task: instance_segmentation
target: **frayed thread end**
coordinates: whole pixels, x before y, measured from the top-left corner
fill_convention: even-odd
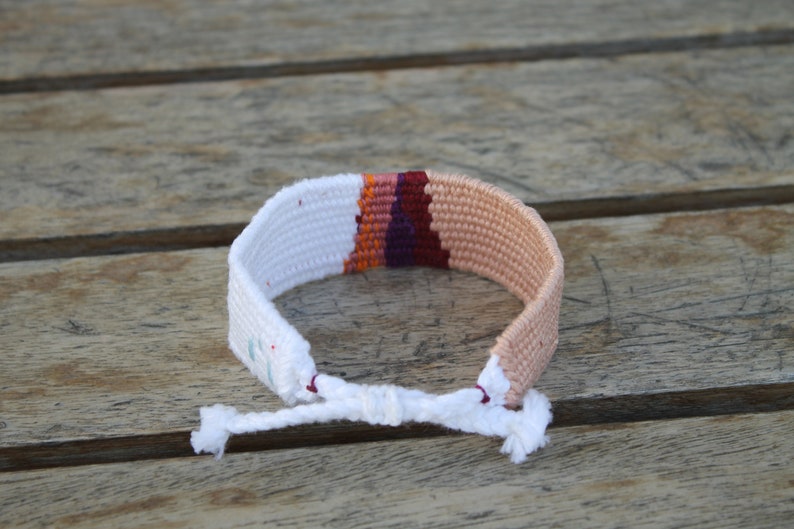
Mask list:
[[[229,423],[237,416],[237,410],[232,407],[217,404],[210,407],[203,407],[200,411],[201,423],[200,430],[191,432],[191,444],[196,454],[205,453],[213,453],[216,459],[220,459],[224,455],[225,448],[231,433],[228,427]]]
[[[511,432],[506,438],[500,452],[509,456],[512,462],[518,464],[524,462],[529,454],[546,445],[550,439],[545,435],[546,428],[552,419],[551,405],[547,397],[533,388],[526,395],[523,402],[523,409],[516,413],[509,427]]]

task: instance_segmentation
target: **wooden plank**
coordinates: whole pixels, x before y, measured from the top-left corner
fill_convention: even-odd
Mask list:
[[[585,60],[325,76],[69,93],[13,95],[0,98],[0,240],[7,242],[75,236],[220,226],[244,224],[267,196],[296,178],[355,170],[388,170],[410,166],[462,172],[494,182],[528,202],[591,199],[677,192],[681,194],[780,185],[790,198],[794,184],[793,98],[794,56],[789,47],[629,57],[614,61]]]
[[[737,0],[679,2],[671,0],[655,2],[652,8],[629,1],[550,2],[511,0],[499,3],[499,9],[476,2],[425,2],[414,0],[395,3],[351,2],[270,2],[265,5],[238,0],[231,2],[210,2],[197,0],[86,2],[41,0],[0,4],[0,82],[27,78],[127,72],[198,70],[216,67],[252,68],[257,66],[436,54],[443,63],[443,54],[583,43],[705,35],[721,36],[727,42],[729,34],[792,29],[794,7],[786,0],[758,0],[751,5]]]
[[[512,465],[497,452],[498,441],[470,436],[431,440],[414,440],[230,455],[218,462],[208,457],[0,474],[0,500],[4,521],[14,527],[108,527],[244,527],[263,524],[282,527],[526,527],[539,519],[548,527],[630,527],[777,528],[787,526],[794,516],[793,411],[768,414],[661,421],[606,427],[575,427],[555,430],[552,443],[523,465]],[[91,494],[86,496],[86,483],[90,483]]]
[[[775,207],[556,223],[552,225],[566,259],[566,282],[559,351],[538,384],[569,416],[564,422],[597,422],[601,413],[615,421],[670,416],[670,407],[719,413],[740,409],[779,409],[794,406],[791,396],[794,379],[793,314],[794,301],[794,205]],[[0,445],[5,448],[88,439],[183,433],[197,426],[197,407],[221,401],[245,411],[280,408],[279,402],[236,361],[226,347],[225,294],[227,275],[223,248],[194,251],[4,264],[0,266],[0,349],[4,350],[0,380]],[[402,269],[339,277],[301,287],[278,298],[282,311],[313,344],[319,369],[360,382],[390,382],[441,392],[464,387],[475,380],[494,339],[521,308],[518,302],[497,285],[476,276],[428,269]],[[332,424],[322,435],[341,428]]]

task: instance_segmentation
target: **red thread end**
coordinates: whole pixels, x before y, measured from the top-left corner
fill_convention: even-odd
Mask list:
[[[482,391],[483,395],[483,397],[481,401],[482,405],[487,403],[491,400],[490,397],[483,387],[478,384],[478,385],[474,386],[481,391]]]
[[[306,386],[307,390],[313,393],[318,393],[318,389],[315,384],[315,381],[318,375],[319,374],[315,374],[312,378],[310,384]]]

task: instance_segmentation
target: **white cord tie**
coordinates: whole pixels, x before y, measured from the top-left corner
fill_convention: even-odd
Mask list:
[[[392,385],[363,385],[348,383],[339,378],[326,375],[316,375],[311,383],[323,401],[282,409],[278,411],[240,414],[234,408],[219,404],[201,409],[201,428],[191,434],[191,443],[196,453],[206,452],[214,454],[217,459],[222,458],[229,435],[264,431],[302,424],[321,423],[343,419],[366,422],[370,424],[396,426],[409,421],[431,423],[466,432],[505,438],[501,451],[509,456],[514,463],[524,462],[528,454],[544,446],[548,441],[545,431],[552,418],[550,404],[545,395],[532,389],[525,395],[522,410],[510,410],[495,403],[484,403],[485,390],[481,388],[469,388],[443,395],[436,395]]]

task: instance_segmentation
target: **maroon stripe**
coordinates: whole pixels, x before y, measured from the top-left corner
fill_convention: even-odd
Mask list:
[[[413,260],[415,265],[442,268],[449,268],[449,251],[442,249],[440,239],[437,232],[431,230],[432,216],[428,209],[433,197],[424,192],[428,181],[427,174],[423,171],[409,171],[404,174],[404,179],[399,189],[401,196],[400,204],[403,212],[413,223],[415,243],[413,250]]]

